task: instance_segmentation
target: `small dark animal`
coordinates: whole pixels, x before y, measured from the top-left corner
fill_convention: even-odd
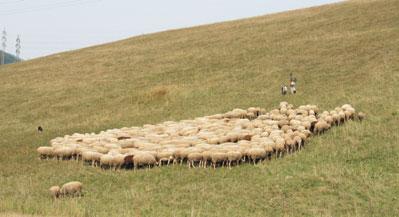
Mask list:
[[[42,133],[43,132],[43,128],[40,126],[39,125],[37,129],[39,133]]]

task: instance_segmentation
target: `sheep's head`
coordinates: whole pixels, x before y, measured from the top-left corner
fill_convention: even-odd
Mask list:
[[[60,187],[58,186],[52,186],[49,190],[51,194],[53,197],[54,198],[58,198],[60,194]]]

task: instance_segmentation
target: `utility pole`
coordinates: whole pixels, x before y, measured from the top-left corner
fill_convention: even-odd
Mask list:
[[[2,49],[3,47],[2,51],[1,60],[1,65],[4,65],[5,63],[5,53],[7,38],[7,33],[5,29],[4,29],[2,33],[2,39],[1,37],[2,43]]]
[[[19,62],[20,60],[19,55],[20,57],[21,43],[20,37],[18,34],[16,41],[16,46],[15,44],[16,50],[16,62]]]

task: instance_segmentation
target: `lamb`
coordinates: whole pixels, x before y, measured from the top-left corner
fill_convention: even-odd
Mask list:
[[[59,197],[60,196],[82,196],[82,194],[83,186],[81,182],[76,181],[72,181],[65,184],[60,188],[59,186],[52,186],[49,190],[51,194],[54,199]]]
[[[136,169],[140,167],[142,165],[147,165],[149,169],[152,166],[157,164],[156,158],[153,155],[146,152],[144,152],[136,154],[133,158],[134,169]]]
[[[58,186],[51,186],[49,190],[51,195],[53,198],[54,199],[58,198],[60,195],[60,187]]]
[[[357,117],[358,120],[361,121],[365,119],[366,118],[366,114],[362,112],[358,112]]]

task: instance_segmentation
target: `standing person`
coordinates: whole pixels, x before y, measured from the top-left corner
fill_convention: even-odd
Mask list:
[[[296,94],[296,89],[295,85],[294,85],[290,87],[291,93],[292,94]]]
[[[287,86],[286,85],[282,85],[281,88],[281,93],[282,95],[286,95],[288,90]]]
[[[291,94],[296,94],[296,83],[297,79],[291,75],[293,74],[291,72],[290,75],[290,90]]]

